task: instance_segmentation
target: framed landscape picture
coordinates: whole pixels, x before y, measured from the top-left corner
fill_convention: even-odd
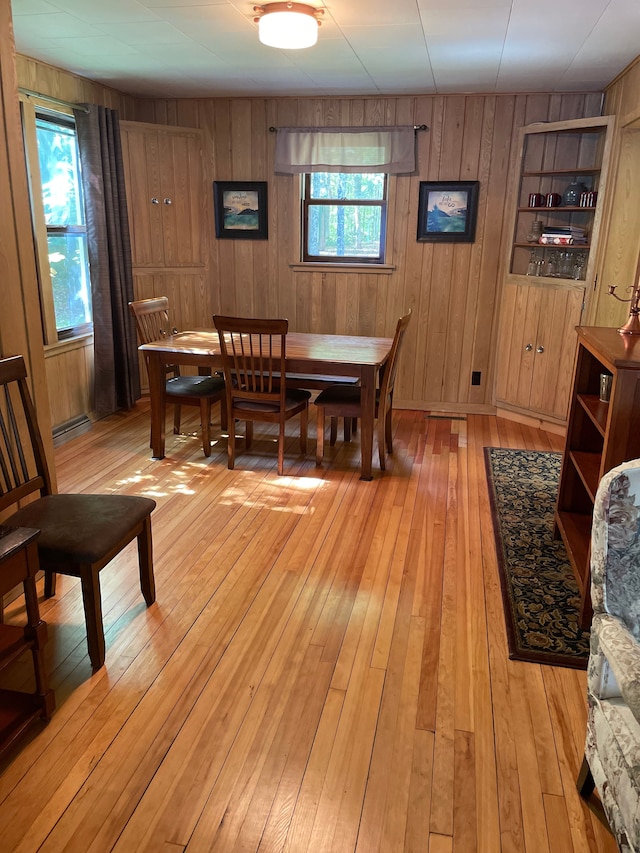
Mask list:
[[[421,181],[419,187],[419,198],[417,240],[436,242],[473,242],[475,238],[479,185],[478,181],[467,182]]]
[[[267,239],[267,182],[215,181],[213,185],[215,217],[215,230],[217,238],[248,239]]]

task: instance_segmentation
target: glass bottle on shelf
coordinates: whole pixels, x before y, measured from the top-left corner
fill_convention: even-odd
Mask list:
[[[532,250],[529,261],[526,274],[530,276],[535,276],[539,277],[544,275],[545,261],[543,254],[536,250]]]
[[[554,251],[550,253],[546,261],[545,270],[545,275],[548,277],[557,277],[558,273],[558,253]]]
[[[586,265],[587,257],[585,252],[579,252],[574,256],[573,267],[573,271],[572,275],[573,279],[577,281],[585,279]]]
[[[572,253],[569,251],[560,251],[558,257],[558,277],[565,278],[571,278],[573,273]]]

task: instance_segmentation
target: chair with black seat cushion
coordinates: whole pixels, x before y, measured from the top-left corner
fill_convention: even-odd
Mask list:
[[[221,425],[224,430],[227,426],[226,419],[224,379],[220,376],[205,376],[181,375],[179,365],[167,365],[166,396],[175,405],[174,420],[174,434],[180,434],[181,412],[181,405],[199,406],[200,410],[202,443],[205,456],[211,456],[211,439],[210,430],[212,405],[219,401],[221,408]],[[156,297],[128,303],[135,320],[140,344],[160,340],[170,334],[176,334],[178,330],[170,326],[169,315],[169,306],[167,297]]]
[[[254,319],[214,315],[213,321],[219,335],[225,380],[228,423],[228,467],[233,470],[235,462],[235,420],[242,420],[246,422],[245,439],[246,450],[251,446],[253,421],[278,423],[278,474],[282,476],[284,462],[285,422],[297,414],[301,414],[300,437],[301,453],[306,453],[308,418],[309,391],[295,388],[288,390],[286,379],[286,339],[289,322],[285,319]]]
[[[380,465],[381,470],[385,470],[385,444],[388,454],[393,452],[392,433],[392,412],[393,394],[398,364],[398,357],[401,346],[412,313],[410,309],[407,314],[398,320],[394,338],[389,357],[383,371],[380,387],[376,392],[375,417],[377,421],[378,445]],[[322,390],[314,402],[317,408],[317,431],[316,464],[321,466],[324,453],[325,416],[332,418],[331,443],[335,443],[336,434],[335,421],[338,417],[345,417],[345,427],[350,419],[358,419],[362,417],[361,388],[338,385]],[[347,432],[345,428],[345,440],[347,440]]]
[[[339,385],[345,387],[357,387],[360,381],[357,377],[333,375],[315,375],[291,373],[287,373],[287,389],[300,388],[307,390],[320,390]],[[351,438],[351,434],[357,432],[357,418],[344,418],[344,440],[348,442]],[[335,444],[337,433],[337,418],[331,418],[331,445]]]
[[[40,567],[45,573],[45,597],[54,595],[56,572],[80,578],[86,624],[89,655],[94,669],[101,668],[105,659],[105,643],[102,619],[99,573],[127,544],[137,538],[140,584],[144,598],[148,606],[156,600],[152,558],[151,513],[156,505],[154,500],[140,496],[109,494],[58,494],[54,492],[34,409],[27,385],[25,364],[21,355],[0,359],[0,499],[0,511],[6,511],[24,501],[35,498],[2,521],[5,526],[35,528],[41,531],[37,544]]]

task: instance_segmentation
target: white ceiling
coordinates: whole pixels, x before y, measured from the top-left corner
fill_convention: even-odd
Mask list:
[[[317,45],[302,51],[283,51],[259,44],[252,3],[241,0],[12,0],[16,45],[18,52],[138,96],[189,97],[244,95],[367,95],[582,91],[602,90],[640,51],[640,0],[327,0],[313,0],[313,5],[326,8]]]

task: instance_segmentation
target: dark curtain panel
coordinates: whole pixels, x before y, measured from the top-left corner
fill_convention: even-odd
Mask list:
[[[120,409],[130,408],[140,396],[140,386],[135,325],[128,308],[128,302],[134,299],[130,241],[118,112],[101,106],[88,105],[75,111],[86,211],[93,311],[95,372],[94,409],[100,418]]]

